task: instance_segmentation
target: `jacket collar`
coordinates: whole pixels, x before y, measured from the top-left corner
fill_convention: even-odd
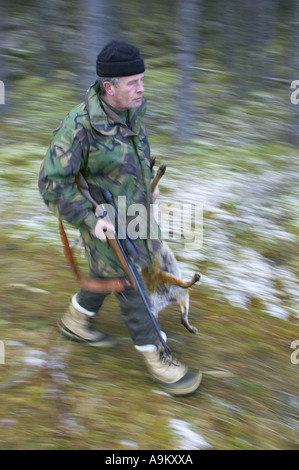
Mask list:
[[[85,103],[89,116],[92,128],[103,134],[110,135],[116,134],[118,126],[121,126],[121,132],[123,136],[134,135],[138,134],[142,119],[146,110],[146,100],[144,97],[140,106],[140,107],[129,110],[129,127],[124,123],[117,114],[112,111],[100,98],[100,88],[97,80],[87,91],[85,98]]]

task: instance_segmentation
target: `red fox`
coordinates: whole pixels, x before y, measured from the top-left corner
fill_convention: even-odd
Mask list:
[[[195,273],[191,281],[187,282],[182,281],[181,277],[181,273],[174,255],[172,251],[166,243],[162,242],[154,264],[147,267],[142,270],[142,275],[148,291],[151,309],[156,318],[158,318],[158,313],[163,309],[170,304],[179,303],[181,311],[181,322],[190,332],[197,333],[197,329],[188,322],[189,303],[189,293],[188,289],[200,279],[200,275]]]
[[[200,275],[196,272],[190,282],[184,282],[181,277],[181,273],[174,254],[168,245],[162,241],[154,264],[147,267],[142,270],[142,275],[148,290],[150,302],[153,314],[158,318],[158,312],[170,304],[179,303],[181,311],[181,322],[190,332],[197,333],[197,328],[191,326],[188,320],[189,304],[189,293],[188,289],[200,280]],[[162,164],[159,168],[155,177],[152,183],[152,191],[153,193],[159,181],[165,172],[167,166]]]

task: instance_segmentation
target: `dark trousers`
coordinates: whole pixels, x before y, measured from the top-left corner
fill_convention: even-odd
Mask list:
[[[135,345],[141,346],[148,344],[153,344],[157,345],[160,343],[160,339],[152,320],[146,309],[143,301],[138,291],[136,291],[131,287],[124,290],[124,295],[120,294],[116,294],[119,302],[122,317],[124,322]],[[76,299],[80,306],[92,312],[98,312],[103,304],[105,298],[111,294],[103,293],[95,293],[81,289]],[[139,282],[143,288],[143,281],[139,276]]]

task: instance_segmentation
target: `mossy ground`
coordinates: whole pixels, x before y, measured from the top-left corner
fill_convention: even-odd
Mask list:
[[[61,338],[56,325],[77,286],[59,250],[31,246],[19,241],[13,243],[1,234],[0,289],[1,309],[1,339],[5,345],[5,364],[1,366],[1,387],[0,419],[2,449],[171,449],[180,447],[180,440],[170,426],[172,418],[188,424],[191,431],[202,437],[214,449],[298,449],[298,401],[296,397],[298,382],[298,366],[291,363],[291,342],[299,336],[298,326],[262,313],[254,304],[248,312],[213,299],[212,293],[200,287],[193,288],[190,312],[191,322],[198,327],[199,335],[193,336],[179,324],[178,310],[173,307],[166,309],[160,318],[161,326],[167,332],[171,346],[183,360],[192,367],[199,367],[204,373],[201,387],[194,395],[182,398],[167,396],[147,376],[140,356],[134,349],[123,324],[114,297],[107,299],[103,312],[96,322],[98,328],[116,337],[118,345],[114,350],[100,351]]]
[[[114,350],[100,351],[61,338],[56,325],[78,287],[62,253],[56,219],[48,213],[37,190],[38,169],[52,131],[77,99],[69,90],[67,77],[60,75],[61,84],[50,89],[39,78],[30,77],[14,90],[18,109],[1,124],[1,145],[0,324],[0,339],[5,347],[5,364],[0,364],[0,449],[187,449],[196,448],[229,449],[299,449],[298,420],[299,410],[298,387],[298,364],[291,363],[291,343],[299,338],[297,299],[299,267],[298,256],[297,153],[289,148],[264,142],[253,143],[252,134],[258,127],[258,116],[251,102],[229,108],[220,131],[211,115],[202,126],[209,137],[204,141],[202,137],[187,148],[174,147],[164,133],[151,137],[154,154],[162,161],[167,160],[167,173],[161,184],[162,198],[171,201],[185,197],[204,197],[204,236],[202,249],[188,253],[179,242],[174,244],[177,257],[185,270],[202,272],[202,282],[191,290],[190,320],[198,329],[198,335],[192,335],[180,325],[178,306],[168,307],[160,316],[161,327],[168,335],[170,345],[178,357],[192,367],[199,367],[203,372],[202,385],[194,395],[183,398],[167,396],[147,375],[141,358],[134,348],[122,321],[115,297],[109,297],[94,326],[116,337],[118,345]],[[245,295],[245,306],[231,301],[228,293]],[[289,316],[286,320],[273,315],[270,310],[277,306]],[[265,106],[258,108],[265,116],[270,120]],[[231,136],[241,137],[237,145]],[[155,115],[150,107],[149,119]]]

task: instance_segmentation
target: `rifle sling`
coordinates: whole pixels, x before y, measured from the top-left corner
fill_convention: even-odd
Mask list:
[[[81,288],[93,292],[113,292],[115,293],[124,291],[125,287],[129,285],[128,281],[120,279],[115,278],[103,279],[98,279],[84,278],[80,272],[77,265],[70,247],[68,239],[64,229],[63,223],[61,219],[59,219],[59,228],[63,244],[64,250],[65,255],[74,274]]]

